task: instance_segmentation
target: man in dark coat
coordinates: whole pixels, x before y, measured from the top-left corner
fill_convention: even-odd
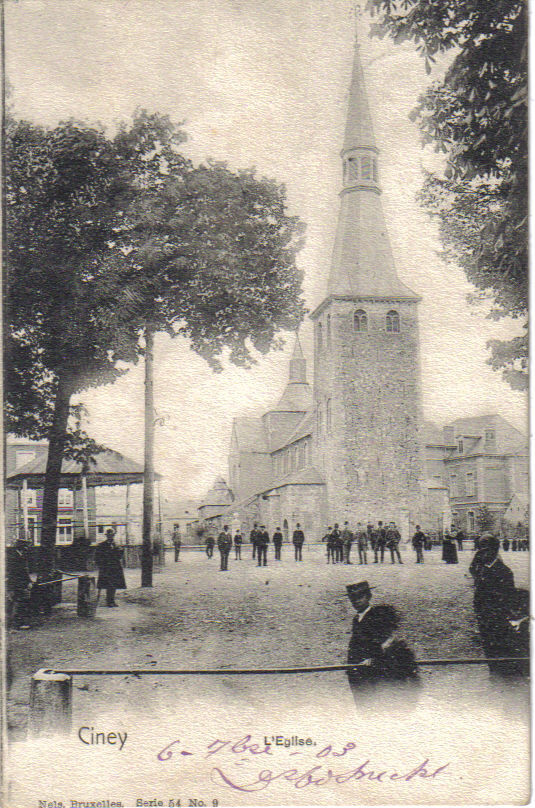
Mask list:
[[[334,546],[335,560],[336,563],[340,562],[341,564],[343,561],[343,541],[341,533],[339,529],[338,523],[335,523],[331,534],[331,538]]]
[[[213,558],[213,552],[215,544],[215,538],[210,534],[206,537],[205,544],[205,548],[206,554],[208,558]]]
[[[18,539],[13,547],[8,548],[7,554],[7,582],[8,606],[8,616],[10,624],[16,629],[30,629],[30,588],[32,581],[29,573],[28,558],[28,543],[22,539]]]
[[[470,571],[474,578],[475,591],[473,604],[485,657],[490,658],[512,656],[510,643],[511,631],[510,619],[515,616],[516,594],[513,574],[498,556],[500,540],[491,534],[485,534],[480,538],[479,549],[470,567]],[[506,665],[490,662],[489,669],[493,671],[506,672]]]
[[[302,561],[302,550],[303,544],[305,539],[304,534],[300,527],[300,523],[296,523],[296,528],[293,533],[292,542],[294,546],[295,561]]]
[[[378,563],[379,557],[382,564],[384,561],[384,555],[386,544],[386,530],[384,529],[382,521],[378,521],[378,526],[374,533],[375,544],[374,551],[374,563]]]
[[[283,535],[281,531],[280,527],[277,527],[273,535],[272,539],[274,547],[275,553],[275,560],[281,560],[281,549],[283,541]]]
[[[257,566],[267,566],[267,549],[269,542],[269,534],[266,529],[263,524],[257,534],[257,552],[258,562]]]
[[[359,558],[359,564],[367,564],[368,533],[360,522],[358,522],[356,532],[356,539]]]
[[[390,551],[392,564],[395,564],[395,557],[397,557],[399,564],[403,564],[399,550],[399,544],[401,540],[401,535],[396,527],[395,522],[390,522],[388,530],[386,532],[386,544]]]
[[[392,606],[386,605],[371,606],[372,591],[367,581],[346,586],[348,596],[357,613],[353,620],[351,637],[349,645],[347,663],[359,666],[347,673],[353,694],[355,699],[362,686],[383,679],[402,680],[416,677],[416,664],[414,656],[405,643],[394,638],[394,632],[399,624],[399,618]]]
[[[178,524],[174,524],[174,527],[172,535],[172,542],[174,549],[174,561],[177,562],[179,561],[179,556],[182,542],[181,540],[181,536]]]
[[[121,561],[123,554],[123,550],[115,544],[114,537],[116,532],[111,528],[106,529],[106,539],[97,545],[95,556],[95,560],[99,571],[97,586],[98,590],[106,589],[106,605],[109,607],[116,607],[115,596],[116,589],[126,589],[126,584]]]
[[[424,563],[423,549],[425,541],[425,535],[421,530],[419,525],[416,525],[416,531],[412,539],[412,545],[416,553],[416,563]]]
[[[228,559],[231,547],[232,547],[232,538],[227,525],[224,525],[223,531],[219,534],[217,542],[221,560],[220,571],[228,571]]]
[[[332,536],[332,528],[333,527],[329,526],[326,533],[322,539],[322,543],[324,540],[326,543],[326,549],[327,553],[326,558],[328,564],[332,561],[333,565],[335,562],[335,551],[334,540]]]
[[[250,533],[250,540],[252,547],[252,557],[253,561],[256,557],[257,543],[258,530],[257,523],[254,523],[253,527]]]
[[[241,550],[243,542],[243,538],[240,531],[238,530],[235,535],[234,538],[235,560],[241,560]]]
[[[464,532],[460,529],[456,532],[455,537],[459,551],[463,551],[463,542],[465,537]]]

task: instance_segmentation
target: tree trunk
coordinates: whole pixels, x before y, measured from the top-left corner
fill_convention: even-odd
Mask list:
[[[152,547],[153,504],[154,494],[154,406],[153,383],[153,355],[154,333],[150,324],[146,324],[145,333],[145,435],[144,458],[143,499],[143,522],[141,572],[141,587],[152,587],[153,558]]]
[[[61,469],[64,451],[72,387],[69,380],[59,375],[55,402],[52,426],[49,435],[49,443],[44,485],[42,510],[41,539],[39,558],[39,573],[46,574],[52,572],[55,566],[55,549],[58,509],[58,493],[61,477]]]

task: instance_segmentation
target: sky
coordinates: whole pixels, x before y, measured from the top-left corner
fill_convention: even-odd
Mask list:
[[[497,412],[527,434],[526,395],[513,391],[487,364],[486,340],[519,334],[519,322],[487,320],[485,305],[469,306],[465,298],[473,290],[460,268],[442,263],[436,224],[415,201],[426,168],[439,168],[441,158],[421,145],[418,127],[408,119],[421,91],[446,68],[442,62],[429,77],[413,45],[368,38],[369,19],[349,0],[29,0],[6,2],[6,72],[14,114],[49,127],[70,118],[103,125],[110,131],[140,107],[170,115],[176,122],[184,121],[189,140],[183,151],[196,162],[224,159],[232,169],[256,166],[258,173],[286,184],[289,212],[306,222],[306,245],[297,258],[304,275],[304,298],[311,311],[325,294],[336,223],[341,176],[340,160],[356,22],[368,96],[379,149],[383,206],[399,278],[421,296],[420,323],[424,417],[440,425],[455,418]],[[263,356],[251,370],[229,366],[216,375],[182,338],[157,337],[155,352],[155,405],[164,422],[156,431],[155,466],[166,477],[162,487],[168,497],[202,497],[217,475],[225,476],[233,417],[260,413],[277,400],[286,382],[294,335],[288,334],[285,349]],[[80,397],[89,410],[85,428],[94,439],[138,461],[143,458],[143,367],[140,363],[113,385],[85,392]],[[306,320],[300,332],[305,354],[312,360],[312,325]]]

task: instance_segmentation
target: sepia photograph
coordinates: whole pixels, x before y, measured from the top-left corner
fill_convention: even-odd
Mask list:
[[[4,0],[1,7],[3,75],[2,118],[3,437],[2,804],[8,808],[216,808],[220,806],[523,805],[530,801],[530,555],[528,382],[528,5],[522,0],[107,0]]]

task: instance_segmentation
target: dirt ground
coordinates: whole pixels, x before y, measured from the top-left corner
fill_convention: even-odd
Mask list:
[[[258,568],[251,558],[251,548],[245,545],[241,562],[230,558],[228,572],[220,571],[217,551],[210,561],[198,550],[183,550],[178,564],[168,552],[166,568],[155,575],[153,589],[140,589],[140,570],[127,570],[127,590],[118,594],[119,609],[98,608],[94,621],[77,618],[72,585],[65,584],[64,600],[44,626],[28,631],[10,631],[9,638],[14,678],[8,701],[8,725],[13,748],[24,748],[28,710],[30,675],[40,668],[218,668],[344,664],[353,614],[344,585],[365,579],[374,587],[374,602],[393,603],[403,616],[399,633],[415,651],[417,658],[482,657],[472,607],[473,587],[467,569],[473,553],[467,550],[459,553],[459,565],[444,565],[437,550],[425,553],[425,564],[415,565],[413,551],[403,548],[404,564],[326,565],[324,547],[305,547],[303,563],[294,562],[292,548],[284,546],[282,562],[268,557],[268,567]],[[105,718],[125,727],[134,712],[137,722],[164,723],[172,716],[210,715],[223,723],[235,715],[257,727],[261,716],[263,730],[276,732],[291,715],[303,725],[303,716],[321,715],[328,721],[355,710],[343,672],[302,676],[185,677],[77,676],[74,681],[73,724],[97,725]],[[485,665],[459,668],[422,668],[418,711],[400,722],[398,745],[418,736],[419,720],[433,739],[440,728],[440,716],[471,712],[471,732],[461,741],[462,731],[452,725],[447,746],[464,762],[472,745],[496,749],[496,721],[500,722],[500,742],[505,750],[518,745],[517,764],[528,750],[527,682],[506,683],[493,681]],[[397,694],[373,703],[373,731],[386,719],[391,723],[393,705],[402,712],[411,700]],[[529,575],[528,553],[502,553],[514,573],[516,586],[527,587]],[[526,787],[527,773],[510,775],[520,790]],[[470,801],[490,799],[485,791],[471,789]],[[492,704],[493,714],[478,714],[481,705]],[[439,722],[433,728],[425,716],[434,715]],[[338,794],[328,793],[330,802],[339,802]],[[277,727],[265,719],[277,715]],[[405,801],[396,793],[394,801]]]

